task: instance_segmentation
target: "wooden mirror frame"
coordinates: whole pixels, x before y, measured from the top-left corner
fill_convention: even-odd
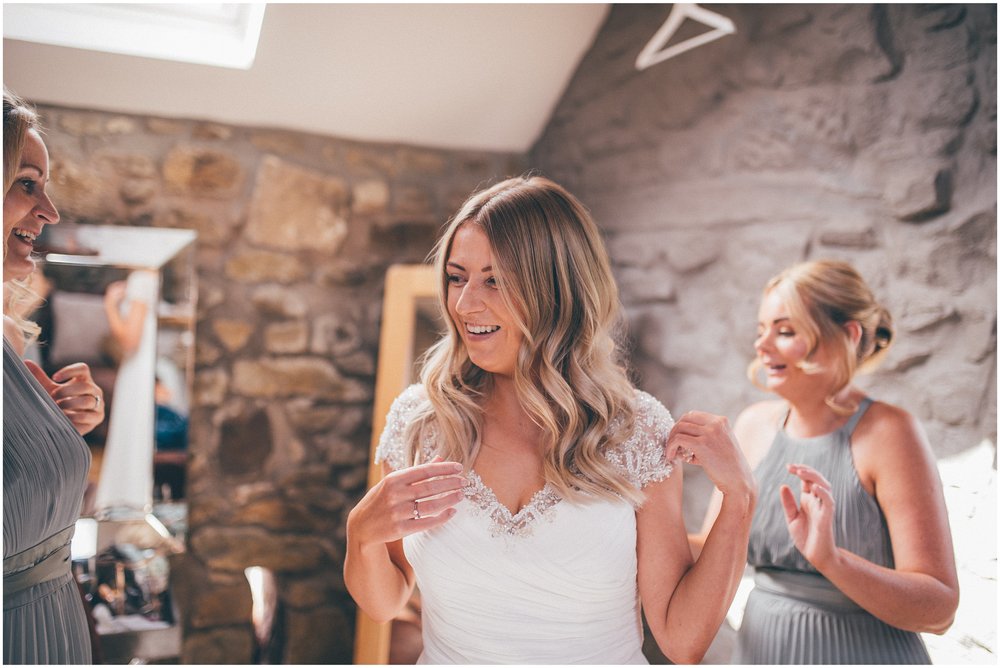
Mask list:
[[[374,464],[374,456],[392,401],[413,381],[412,374],[415,355],[414,345],[417,319],[417,300],[437,297],[438,282],[434,267],[429,265],[392,265],[387,271],[385,284],[375,389],[368,477],[368,489],[382,479],[381,466]],[[357,615],[354,655],[354,664],[388,664],[391,622],[378,624],[359,608]]]

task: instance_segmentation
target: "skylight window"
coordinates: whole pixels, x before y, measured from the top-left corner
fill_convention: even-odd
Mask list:
[[[253,63],[266,4],[36,4],[3,4],[3,32],[5,38],[83,49],[248,70]]]

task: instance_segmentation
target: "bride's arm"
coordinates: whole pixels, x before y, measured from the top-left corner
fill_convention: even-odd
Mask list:
[[[349,514],[347,522],[347,548],[344,567],[345,585],[357,604],[377,622],[389,621],[403,609],[414,588],[413,571],[404,554],[401,539],[406,535],[427,530],[447,522],[455,513],[453,505],[461,500],[463,480],[459,475],[463,469],[459,463],[436,461],[393,472],[383,463],[384,478],[373,486]],[[413,517],[414,501],[419,501],[422,516]]]
[[[684,415],[671,434],[667,454],[673,454],[679,445],[694,453],[694,463],[702,466],[724,496],[719,513],[696,562],[692,558],[682,514],[683,481],[680,471],[663,481],[645,487],[646,501],[637,513],[638,586],[647,621],[662,652],[674,663],[696,663],[701,660],[715,636],[731,604],[744,569],[751,520],[756,500],[755,484],[725,419],[702,413]]]

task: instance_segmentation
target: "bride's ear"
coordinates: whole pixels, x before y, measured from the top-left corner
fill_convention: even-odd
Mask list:
[[[862,329],[860,323],[854,319],[844,324],[843,327],[847,333],[852,343],[855,347],[859,344],[862,334]]]

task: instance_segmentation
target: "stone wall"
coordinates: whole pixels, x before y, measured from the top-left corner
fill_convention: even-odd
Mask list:
[[[199,287],[195,382],[188,477],[189,550],[174,586],[185,619],[183,661],[206,664],[251,662],[250,594],[243,568],[260,565],[276,571],[283,608],[284,663],[350,663],[356,610],[343,585],[344,523],[348,511],[365,491],[383,276],[390,263],[424,261],[443,223],[475,188],[524,170],[521,156],[360,143],[284,131],[242,128],[207,122],[161,119],[41,106],[52,163],[53,194],[65,222],[189,228],[197,231]]]
[[[791,262],[822,256],[854,261],[898,319],[898,341],[883,369],[862,382],[875,396],[901,404],[920,416],[939,455],[959,452],[996,433],[996,6],[712,5],[735,22],[739,32],[638,73],[634,57],[670,12],[670,5],[615,5],[530,157],[360,143],[285,131],[41,106],[53,161],[53,192],[65,221],[197,229],[200,295],[189,479],[189,552],[178,589],[185,615],[184,662],[248,663],[251,657],[250,600],[243,568],[256,565],[276,570],[284,611],[285,663],[349,663],[355,611],[341,579],[344,518],[364,490],[383,277],[389,263],[422,261],[442,224],[475,187],[533,166],[566,185],[592,209],[608,240],[632,329],[632,359],[639,381],[677,413],[696,407],[735,417],[741,407],[763,395],[746,381],[760,288],[766,279]],[[696,526],[708,489],[694,476],[685,517]]]
[[[778,270],[800,260],[828,257],[853,261],[897,320],[897,341],[882,369],[860,381],[874,396],[904,406],[921,418],[938,456],[954,454],[996,435],[996,5],[711,5],[736,23],[738,32],[638,72],[635,56],[670,13],[671,5],[616,5],[575,75],[544,134],[531,152],[531,162],[580,196],[604,229],[627,308],[634,347],[633,363],[641,384],[677,413],[697,408],[735,417],[743,406],[765,396],[746,381],[761,287]],[[699,525],[703,504],[687,503],[689,524]]]

